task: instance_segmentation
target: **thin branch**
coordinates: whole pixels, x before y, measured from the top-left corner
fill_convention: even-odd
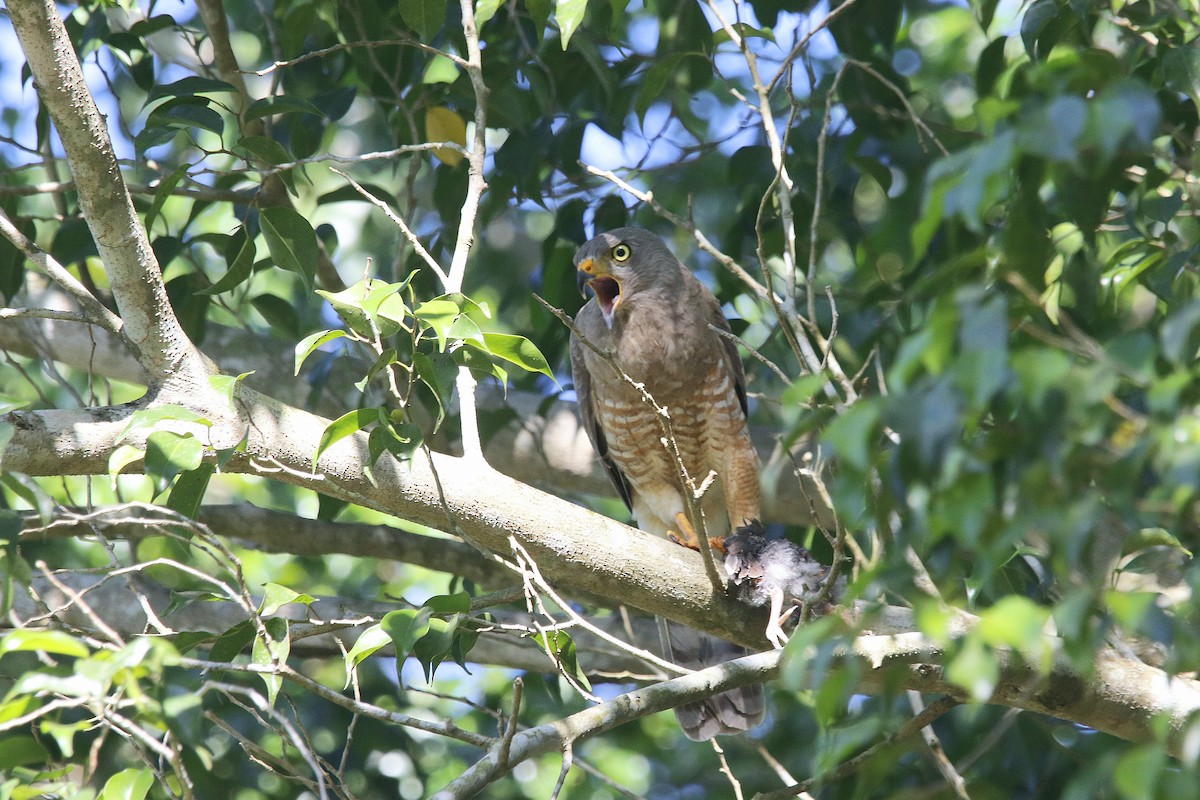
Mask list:
[[[507,763],[501,764],[494,753],[489,753],[433,796],[432,800],[457,800],[475,796],[523,761],[556,749],[562,751],[567,743],[602,734],[618,726],[646,716],[752,683],[771,679],[778,670],[781,651],[771,651],[741,658],[628,693],[559,720],[528,729],[514,737]]]
[[[736,276],[760,298],[766,300],[770,295],[767,287],[760,283],[732,258],[717,248],[691,220],[678,216],[654,199],[652,192],[639,190],[609,170],[604,170],[583,162],[579,162],[588,173],[609,181],[622,190],[649,206],[661,217],[679,228],[688,232],[695,240],[700,248]]]
[[[820,776],[803,781],[795,786],[755,795],[754,800],[783,800],[794,797],[821,785],[836,783],[851,775],[877,754],[895,744],[916,734],[941,716],[961,703],[952,697],[943,697],[927,706],[898,729],[867,749]]]
[[[88,88],[73,45],[55,4],[37,0],[14,0],[6,6],[41,99],[53,121],[77,185],[80,209],[91,231],[124,323],[123,331],[135,347],[140,363],[156,383],[171,381],[205,391],[211,367],[184,332],[167,297],[161,269],[120,172],[106,124]]]
[[[358,49],[369,49],[385,47],[411,47],[425,51],[433,55],[446,58],[463,68],[467,67],[467,61],[453,53],[435,48],[413,39],[395,39],[389,40],[347,42],[308,52],[301,56],[288,60],[279,60],[262,69],[246,73],[262,77],[282,68],[298,65],[307,61],[345,50]]]
[[[416,234],[409,226],[404,219],[394,212],[386,202],[376,196],[366,189],[353,178],[339,170],[331,168],[331,171],[345,179],[357,192],[381,210],[398,227],[405,238],[415,251],[437,276],[444,286],[449,280],[447,274],[420,241]]]
[[[134,350],[123,331],[124,324],[122,319],[102,304],[63,266],[55,259],[22,233],[2,210],[0,210],[0,234],[18,249],[25,257],[47,275],[76,301],[83,310],[83,315],[87,320],[99,325],[112,334],[120,338],[124,344]]]
[[[939,738],[931,726],[927,726],[921,729],[921,735],[930,754],[934,761],[936,766],[959,800],[970,800],[964,779],[946,754]],[[909,690],[907,694],[913,713],[918,714],[924,711],[925,707],[921,694],[915,691]]]
[[[510,544],[523,560],[530,576],[537,587],[551,597],[554,602],[574,623],[624,652],[642,660],[670,674],[688,674],[693,671],[658,657],[646,650],[635,647],[621,640],[604,630],[592,624],[579,614],[546,582],[536,564],[525,549],[518,543],[514,537],[510,537]]]
[[[770,369],[785,385],[790,386],[793,382],[791,378],[783,372],[781,368],[747,343],[740,337],[730,331],[722,329],[715,325],[708,324],[709,330],[724,338],[739,344],[750,355]]]

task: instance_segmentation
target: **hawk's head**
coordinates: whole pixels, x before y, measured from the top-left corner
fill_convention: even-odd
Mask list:
[[[641,289],[667,279],[679,269],[679,262],[657,236],[641,228],[623,227],[602,233],[587,242],[577,251],[574,260],[577,270],[577,281],[582,294],[587,286],[592,289],[607,327],[612,328],[617,313],[623,301]]]

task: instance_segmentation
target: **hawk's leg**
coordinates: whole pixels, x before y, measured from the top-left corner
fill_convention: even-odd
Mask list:
[[[690,549],[699,551],[699,536],[694,527],[683,512],[678,512],[675,517],[677,532],[673,531],[668,533],[668,537],[674,542]],[[708,537],[709,547],[716,552],[725,553],[724,539],[720,537]]]

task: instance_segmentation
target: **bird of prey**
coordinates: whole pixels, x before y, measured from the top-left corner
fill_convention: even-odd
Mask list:
[[[731,581],[739,587],[738,599],[752,606],[770,605],[770,615],[765,634],[775,647],[782,648],[787,640],[782,625],[798,608],[805,595],[818,591],[831,568],[816,561],[808,550],[788,540],[767,540],[761,523],[756,519],[741,527],[725,540],[725,567]]]
[[[617,489],[642,530],[666,536],[695,549],[698,527],[716,537],[759,516],[759,460],[749,437],[743,367],[733,342],[711,329],[730,330],[716,297],[650,231],[627,226],[600,234],[581,246],[574,259],[581,290],[590,286],[594,296],[577,314],[570,349],[573,376],[584,428]],[[762,686],[756,685],[728,692],[675,711],[686,734],[694,741],[745,730],[760,723],[763,713]],[[663,647],[677,663],[693,666],[716,663],[743,651],[735,646],[672,624]],[[697,487],[713,472],[717,478],[698,502],[704,526],[689,517],[679,461]],[[658,406],[666,408],[679,459],[666,447],[660,418],[632,383],[641,384]]]

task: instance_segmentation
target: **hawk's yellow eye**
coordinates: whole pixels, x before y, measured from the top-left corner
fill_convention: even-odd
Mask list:
[[[619,262],[624,262],[628,260],[631,254],[630,248],[626,245],[622,243],[615,246],[612,250],[612,257]]]

